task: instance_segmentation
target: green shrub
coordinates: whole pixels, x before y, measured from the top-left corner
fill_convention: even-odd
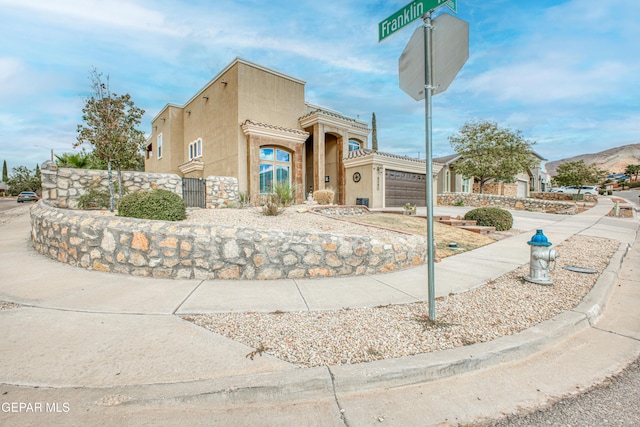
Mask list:
[[[498,207],[483,207],[474,209],[466,213],[464,217],[465,220],[475,220],[479,226],[486,226],[495,227],[497,231],[505,231],[511,229],[513,222],[513,218],[510,212]]]
[[[135,192],[124,196],[118,205],[118,216],[156,220],[175,221],[186,219],[186,208],[183,200],[179,195],[167,190],[154,189],[156,190],[142,191]]]
[[[85,186],[85,191],[77,200],[77,204],[78,208],[83,210],[100,209],[110,209],[110,196],[108,188],[103,186],[98,182],[94,181]],[[117,182],[114,182],[114,191],[115,203],[118,204],[119,200],[119,186]],[[123,192],[126,196],[128,192],[125,187]]]
[[[313,198],[318,204],[323,205],[329,205],[333,203],[335,193],[334,191],[329,189],[324,189],[326,190],[318,190],[313,193]]]

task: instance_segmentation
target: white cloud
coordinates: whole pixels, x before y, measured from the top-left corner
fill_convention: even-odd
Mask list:
[[[525,104],[534,103],[546,103],[558,101],[578,101],[592,98],[609,93],[620,88],[624,83],[629,70],[624,64],[613,62],[596,63],[585,69],[580,65],[560,62],[561,58],[556,59],[556,55],[552,55],[545,61],[529,62],[512,64],[490,70],[468,80],[467,88],[475,93],[487,95],[500,101],[517,101]]]
[[[16,76],[20,72],[21,68],[21,62],[19,59],[6,57],[2,57],[0,60],[0,88],[4,87],[9,84],[10,79]]]
[[[1,6],[25,10],[31,14],[35,13],[45,15],[49,18],[64,19],[69,25],[82,26],[101,25],[116,28],[142,30],[160,33],[179,34],[179,30],[168,25],[165,15],[157,11],[140,6],[134,2],[117,0],[61,0],[51,1],[29,0],[0,0]]]
[[[0,100],[12,102],[12,109],[22,105],[26,102],[25,97],[32,95],[38,91],[41,86],[41,80],[37,78],[37,74],[26,65],[23,60],[11,57],[0,57]],[[0,111],[4,110],[9,105],[0,107]]]

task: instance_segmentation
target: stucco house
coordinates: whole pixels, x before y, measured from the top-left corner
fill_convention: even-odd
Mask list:
[[[301,202],[309,192],[331,187],[336,194],[334,202],[340,204],[366,204],[372,207],[401,206],[412,201],[409,193],[401,194],[390,189],[397,188],[400,181],[422,182],[422,189],[426,188],[424,164],[407,158],[374,152],[368,149],[368,138],[371,131],[367,123],[306,102],[304,81],[237,57],[183,105],[167,104],[152,120],[152,131],[147,143],[145,166],[146,172],[174,173],[186,178],[203,178],[209,176],[228,176],[237,178],[240,192],[246,192],[254,204],[260,203],[261,195],[271,193],[274,183],[292,183],[298,188],[297,201]],[[416,192],[414,184],[410,193]]]
[[[515,182],[511,184],[506,184],[498,182],[492,182],[485,184],[484,193],[523,198],[529,196],[531,192],[542,192],[547,191],[550,185],[550,177],[546,170],[546,164],[547,160],[537,153],[532,152],[538,161],[535,167],[520,173],[515,176]],[[457,154],[447,156],[433,159],[434,163],[440,164],[441,168],[438,173],[437,184],[437,193],[475,193],[479,192],[479,184],[471,177],[464,177],[456,172],[455,164],[462,157]]]

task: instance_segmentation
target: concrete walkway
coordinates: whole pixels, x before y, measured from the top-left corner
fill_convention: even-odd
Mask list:
[[[330,279],[262,281],[208,281],[151,279],[88,271],[55,262],[36,253],[29,245],[29,216],[24,215],[0,226],[0,300],[18,303],[22,307],[0,312],[0,394],[0,425],[70,424],[89,425],[363,425],[427,425],[468,422],[535,405],[588,386],[623,368],[640,353],[640,244],[637,239],[639,220],[605,217],[614,204],[604,197],[596,207],[574,217],[514,211],[514,228],[527,232],[436,263],[437,295],[469,290],[529,262],[528,239],[540,227],[555,245],[576,234],[612,238],[621,242],[621,248],[590,294],[579,307],[522,333],[485,343],[435,353],[355,365],[302,369],[265,354],[252,360],[246,357],[253,349],[207,331],[181,319],[177,314],[231,311],[287,311],[324,310],[403,303],[426,299],[425,267],[380,275]],[[42,411],[13,412],[11,403],[42,404]],[[58,403],[60,411],[48,411],[45,403]]]

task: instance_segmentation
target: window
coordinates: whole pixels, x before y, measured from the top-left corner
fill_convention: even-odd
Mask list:
[[[270,147],[265,147],[260,149],[260,194],[268,194],[272,193],[274,184],[291,184],[291,154],[286,151]]]
[[[191,160],[195,158],[198,158],[202,156],[202,140],[203,139],[199,138],[197,140],[189,144],[189,160]]]
[[[348,152],[360,150],[360,144],[359,142],[354,140],[350,140],[348,144]]]
[[[462,192],[465,193],[469,193],[471,192],[470,179],[468,178],[463,178],[462,181]]]
[[[450,184],[451,178],[450,171],[447,169],[445,172],[444,188],[444,192],[450,192]]]
[[[157,151],[158,159],[162,158],[162,154],[163,136],[161,132],[157,137]]]

